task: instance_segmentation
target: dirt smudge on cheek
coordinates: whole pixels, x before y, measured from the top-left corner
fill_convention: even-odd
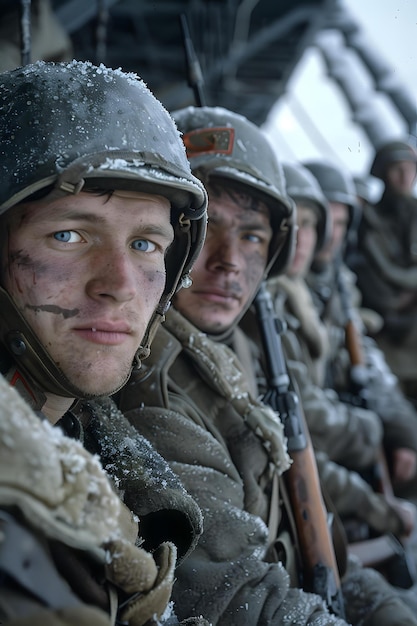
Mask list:
[[[25,309],[31,310],[36,313],[42,311],[58,315],[62,315],[64,319],[75,317],[79,314],[79,308],[71,309],[65,309],[60,307],[56,305],[32,305],[26,304]]]
[[[9,260],[10,266],[16,265],[18,267],[29,267],[33,268],[35,262],[31,258],[29,254],[22,249],[15,251],[11,250],[9,254]]]
[[[165,286],[166,280],[166,273],[162,271],[148,271],[143,274],[143,278],[141,281],[141,286],[143,289],[143,293],[147,295],[150,298],[154,298],[155,296],[159,299],[162,295]]]
[[[266,265],[266,260],[260,253],[255,253],[247,258],[246,268],[244,274],[247,284],[248,288],[251,288],[258,284],[262,277],[264,273]]]

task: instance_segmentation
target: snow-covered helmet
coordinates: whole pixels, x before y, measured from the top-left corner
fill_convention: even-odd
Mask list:
[[[171,204],[171,217],[175,237],[166,259],[166,283],[164,293],[137,356],[138,360],[148,354],[150,339],[172,296],[187,276],[203,244],[207,218],[207,194],[201,182],[192,174],[180,135],[167,111],[137,76],[86,62],[50,63],[40,62],[0,74],[0,215],[24,200],[41,198],[46,203],[66,194],[76,194],[82,189],[94,188],[127,190],[158,194],[167,198]],[[81,392],[73,387],[57,367],[17,310],[6,291],[0,289],[0,338],[22,369],[27,371],[45,389],[59,395],[80,397]]]
[[[257,195],[269,206],[273,232],[266,271],[270,276],[283,272],[287,266],[293,252],[295,232],[294,219],[295,204],[287,195],[282,167],[267,138],[257,126],[242,116],[221,107],[196,107],[190,106],[171,113],[179,129],[183,134],[183,139],[192,170],[196,175],[206,180],[212,178],[229,180],[239,184],[249,193]]]
[[[395,162],[402,161],[407,161],[417,163],[417,150],[405,141],[391,141],[377,149],[370,171],[371,175],[384,181],[387,166]]]
[[[288,194],[297,204],[300,202],[311,206],[318,212],[317,235],[316,251],[320,250],[328,239],[329,233],[329,210],[328,203],[317,180],[309,170],[300,163],[291,163],[285,162],[283,167],[286,183],[286,189]]]

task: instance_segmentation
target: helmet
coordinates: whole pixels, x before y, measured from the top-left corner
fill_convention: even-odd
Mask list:
[[[47,63],[42,61],[0,74],[0,170],[2,182],[0,193],[0,215],[22,201],[41,197],[45,203],[67,194],[76,194],[82,189],[94,188],[132,190],[162,195],[170,201],[175,238],[168,252],[166,263],[167,273],[165,290],[138,354],[138,360],[148,354],[150,339],[173,294],[186,278],[203,244],[206,228],[207,195],[203,185],[191,172],[180,136],[172,119],[162,105],[135,74],[95,66],[89,62]],[[20,315],[7,293],[1,288],[0,338],[17,361],[45,389],[59,395],[80,397],[80,392],[71,385],[57,368]]]
[[[384,180],[385,176],[385,171],[388,165],[400,161],[408,161],[417,163],[417,152],[410,144],[405,141],[392,141],[382,146],[377,150],[370,170],[370,174],[375,177]]]
[[[304,162],[304,166],[311,172],[318,182],[327,201],[332,202],[338,202],[343,203],[349,206],[353,206],[357,203],[356,195],[356,191],[353,179],[342,170],[334,165],[323,161],[312,161],[308,162]]]
[[[266,272],[273,276],[285,270],[293,251],[295,234],[294,217],[295,206],[286,193],[284,175],[280,164],[267,138],[258,127],[244,117],[221,107],[195,107],[191,106],[171,113],[179,129],[183,134],[183,139],[192,170],[196,175],[208,180],[210,177],[233,181],[243,186],[249,193],[258,195],[270,208],[273,233]]]
[[[329,234],[329,225],[328,204],[326,199],[317,180],[308,169],[299,163],[283,163],[283,169],[285,177],[287,193],[296,203],[300,202],[305,202],[309,205],[313,205],[319,212],[319,218],[317,226],[317,238],[316,251],[320,250],[324,245],[328,238]]]
[[[318,182],[324,195],[328,202],[336,202],[348,205],[349,215],[349,223],[348,228],[356,227],[358,222],[360,209],[356,193],[356,189],[353,178],[342,169],[330,163],[323,161],[310,161],[303,164],[313,175]]]

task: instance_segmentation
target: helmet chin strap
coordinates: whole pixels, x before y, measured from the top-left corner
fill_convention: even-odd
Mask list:
[[[11,355],[19,370],[39,387],[42,392],[70,398],[79,398],[90,399],[97,396],[84,392],[70,381],[57,366],[16,307],[14,302],[4,288],[0,287],[0,305],[1,309],[0,322],[0,340]],[[129,374],[119,388],[124,385],[130,375],[130,371]]]

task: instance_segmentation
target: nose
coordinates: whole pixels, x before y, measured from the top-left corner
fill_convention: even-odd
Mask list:
[[[133,299],[137,293],[138,287],[138,278],[133,261],[129,256],[128,251],[111,250],[107,249],[105,253],[98,254],[91,260],[92,266],[91,278],[87,283],[87,289],[88,295],[94,299],[100,299],[105,298],[113,300],[120,303],[129,301]]]
[[[241,257],[238,245],[233,236],[218,238],[212,249],[208,259],[208,266],[210,270],[223,272],[228,274],[231,273],[239,273],[241,262]]]

